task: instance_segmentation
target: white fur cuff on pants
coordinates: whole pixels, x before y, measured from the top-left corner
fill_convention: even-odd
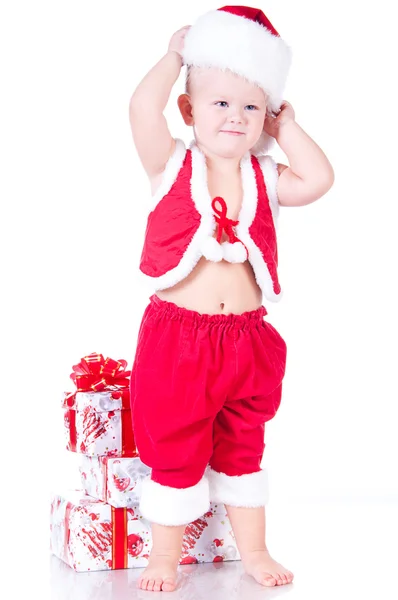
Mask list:
[[[176,526],[190,523],[203,515],[208,511],[210,506],[209,495],[209,485],[205,475],[196,485],[186,488],[173,488],[168,486],[164,486],[156,482],[152,481],[149,477],[143,480],[139,508],[142,515],[151,522],[163,525]]]
[[[219,473],[208,467],[206,472],[209,482],[209,486],[210,500],[213,502],[222,503],[238,507],[252,507],[265,506],[269,500],[268,471],[264,470],[250,474],[246,474],[239,476],[229,476],[223,473]]]

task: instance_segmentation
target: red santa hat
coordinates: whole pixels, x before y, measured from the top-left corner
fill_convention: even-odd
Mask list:
[[[184,64],[202,67],[214,67],[223,70],[229,70],[260,86],[268,96],[268,110],[275,113],[279,112],[283,99],[283,92],[291,63],[292,54],[291,49],[282,39],[269,20],[260,9],[243,6],[226,6],[219,9],[210,11],[199,17],[188,31],[184,39],[184,46],[182,54]],[[267,153],[274,139],[263,132],[258,142],[252,150],[255,154]]]

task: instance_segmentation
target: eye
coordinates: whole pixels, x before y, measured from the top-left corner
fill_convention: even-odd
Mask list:
[[[225,101],[218,101],[214,104],[218,105],[221,104],[227,104],[227,102]],[[258,110],[258,108],[254,105],[248,105],[246,106],[253,107],[254,110]],[[251,110],[250,112],[252,112]]]

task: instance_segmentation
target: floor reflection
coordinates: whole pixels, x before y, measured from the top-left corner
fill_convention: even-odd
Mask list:
[[[176,591],[171,593],[142,591],[137,588],[137,580],[144,569],[133,569],[76,573],[67,565],[54,556],[49,557],[51,600],[126,600],[168,598],[172,600],[267,600],[287,595],[285,600],[308,600],[312,598],[327,600],[358,598],[397,598],[394,575],[396,571],[398,528],[398,500],[393,499],[384,501],[364,500],[360,502],[351,501],[311,503],[275,504],[268,508],[268,535],[271,555],[294,573],[294,583],[273,587],[263,587],[244,572],[241,561],[231,561],[179,566],[179,585]],[[13,577],[14,585],[18,587],[18,597],[24,597],[31,593],[31,581],[26,571],[22,578],[17,572]],[[48,571],[35,562],[35,573],[31,576],[36,580],[44,575],[48,584]],[[24,594],[23,586],[30,591]]]
[[[185,565],[179,567],[179,585],[177,590],[170,595],[170,599],[177,600],[243,600],[263,598],[265,592],[268,598],[276,598],[288,592],[295,584],[264,589],[260,586],[250,577],[244,573],[241,561],[230,561],[223,563],[207,563],[196,565]],[[102,571],[77,573],[55,556],[50,556],[50,563],[52,600],[132,600],[165,597],[165,592],[147,592],[137,588],[137,580],[144,569],[131,569],[112,571]]]

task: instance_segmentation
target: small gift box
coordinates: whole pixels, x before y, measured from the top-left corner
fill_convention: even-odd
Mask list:
[[[82,358],[79,364],[73,366],[73,371],[70,376],[78,389],[72,393],[65,392],[63,402],[66,443],[67,450],[93,456],[126,456],[130,457],[138,455],[134,441],[130,408],[129,385],[129,378],[131,371],[126,371],[127,362],[123,360],[116,361],[109,358],[104,359],[102,355],[93,353]]]
[[[51,532],[50,545],[51,552],[66,563],[76,571],[94,571],[115,569],[138,568],[147,566],[152,545],[151,528],[150,524],[140,513],[138,507],[130,508],[116,508],[104,502],[88,497],[81,489],[52,496],[50,527]],[[224,506],[211,503],[209,511],[200,518],[186,526],[179,564],[185,564],[239,560],[240,556],[235,543],[233,533]]]
[[[93,457],[82,455],[80,461],[79,467],[83,489],[90,496],[108,503],[116,508],[125,507],[133,507],[139,504],[142,481],[145,477],[151,473],[151,469],[142,462],[140,458],[115,458],[103,456],[93,456]]]

